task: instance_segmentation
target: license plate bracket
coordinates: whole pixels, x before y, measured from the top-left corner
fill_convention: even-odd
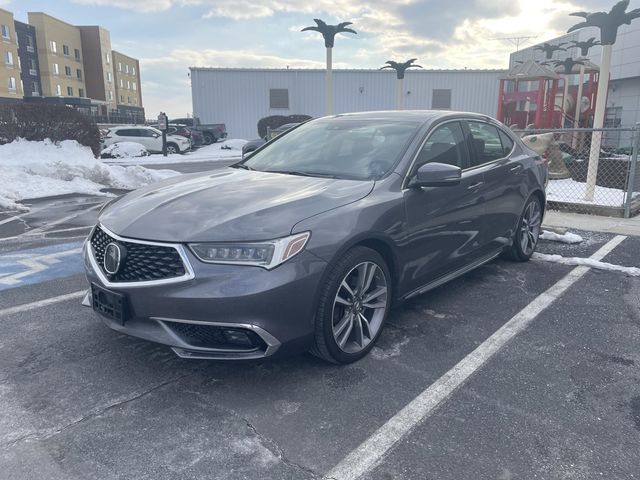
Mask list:
[[[117,322],[122,326],[126,322],[128,313],[126,296],[120,293],[105,289],[93,283],[92,282],[91,287],[92,304],[93,310],[100,314]]]

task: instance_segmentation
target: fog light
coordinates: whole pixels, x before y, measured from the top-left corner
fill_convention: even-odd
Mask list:
[[[231,344],[244,347],[250,347],[254,346],[252,341],[249,335],[245,332],[241,330],[227,329],[223,329],[223,335],[226,341]]]

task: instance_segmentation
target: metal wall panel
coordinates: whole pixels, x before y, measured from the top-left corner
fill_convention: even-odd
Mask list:
[[[257,138],[257,123],[259,119],[271,115],[307,114],[316,117],[324,116],[324,70],[219,69],[193,68],[191,72],[193,112],[204,123],[226,123],[229,138]],[[427,70],[407,72],[404,84],[405,109],[431,109],[432,89],[452,89],[451,106],[453,110],[477,112],[493,116],[496,114],[499,83],[498,78],[505,72],[500,70],[469,71],[440,71]],[[335,70],[334,75],[334,113],[364,111],[387,110],[395,108],[396,77],[394,71],[364,70]],[[270,89],[289,89],[289,109],[269,109]]]

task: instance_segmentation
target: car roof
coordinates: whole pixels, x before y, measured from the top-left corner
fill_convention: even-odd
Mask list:
[[[124,129],[139,128],[156,128],[158,127],[143,125],[119,125],[115,126],[109,128],[111,129],[121,129],[126,128]]]
[[[496,121],[487,115],[475,113],[444,110],[391,110],[389,111],[382,111],[362,112],[338,114],[332,117],[324,117],[327,118],[353,118],[377,120],[417,121],[423,123],[428,123],[449,118],[473,118],[492,121]]]

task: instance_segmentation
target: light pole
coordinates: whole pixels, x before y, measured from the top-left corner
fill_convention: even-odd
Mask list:
[[[332,67],[332,51],[334,46],[335,36],[338,33],[349,33],[358,34],[355,30],[346,27],[353,22],[343,22],[337,25],[329,25],[319,19],[314,19],[316,26],[305,27],[300,31],[316,31],[322,34],[325,42],[326,52],[326,64],[325,87],[325,114],[330,116],[333,112],[333,90]]]
[[[402,63],[393,61],[387,61],[385,66],[381,67],[380,70],[387,69],[394,69],[397,75],[396,90],[396,110],[403,110],[404,106],[403,104],[404,96],[404,79],[406,70],[410,68],[424,68],[421,66],[413,63],[418,59],[414,58]]]
[[[569,15],[582,17],[586,20],[573,26],[567,32],[571,32],[586,27],[594,26],[600,28],[600,40],[602,47],[602,55],[593,125],[593,129],[603,129],[611,64],[612,45],[616,42],[618,28],[623,24],[629,24],[636,18],[640,17],[640,9],[636,9],[629,12],[625,12],[629,4],[629,0],[622,0],[615,4],[608,13],[604,12],[577,12]],[[585,194],[585,200],[592,201],[594,197],[602,137],[602,131],[593,132],[592,136]]]

